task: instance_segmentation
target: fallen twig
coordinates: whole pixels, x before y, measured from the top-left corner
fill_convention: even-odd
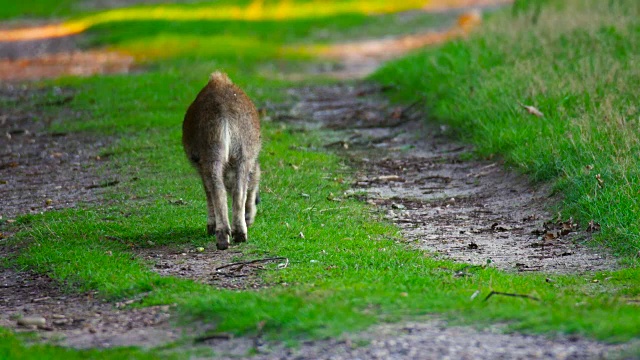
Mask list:
[[[61,98],[49,101],[47,101],[35,104],[37,106],[59,106],[64,105],[70,102],[74,99],[74,95],[70,95]]]
[[[102,188],[107,187],[114,186],[120,183],[120,181],[118,180],[114,180],[104,183],[100,184],[96,184],[90,185],[85,187],[85,189],[89,189]]]
[[[242,266],[258,263],[270,262],[272,261],[285,260],[288,264],[288,258],[284,257],[273,257],[271,258],[258,259],[247,261],[237,262],[224,265],[215,269],[217,271],[221,270],[222,269],[237,266],[244,267]]]
[[[491,297],[494,295],[500,295],[512,297],[518,297],[525,298],[536,301],[540,301],[540,299],[539,298],[524,294],[507,293],[494,291],[491,291],[484,300],[485,301],[486,301]]]
[[[404,115],[406,115],[409,110],[410,110],[419,104],[421,104],[425,102],[425,100],[424,98],[420,98],[403,109],[401,110],[401,114]]]
[[[205,342],[209,340],[229,340],[233,338],[233,334],[223,333],[215,333],[211,334],[206,334],[202,336],[194,338],[194,343],[200,343]]]

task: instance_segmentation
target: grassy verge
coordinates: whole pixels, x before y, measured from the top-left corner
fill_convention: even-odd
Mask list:
[[[453,125],[463,139],[475,143],[480,156],[501,155],[510,164],[531,175],[535,180],[553,180],[563,200],[559,209],[567,216],[573,216],[584,226],[593,221],[602,225],[602,231],[593,239],[636,264],[640,248],[640,227],[637,220],[640,213],[640,109],[638,105],[640,70],[637,65],[640,60],[640,4],[634,0],[611,1],[545,1],[535,22],[536,10],[521,6],[519,13],[502,12],[490,19],[481,33],[467,40],[453,42],[436,49],[428,50],[387,65],[373,77],[385,83],[398,85],[402,100],[425,96],[433,117]],[[545,117],[531,116],[520,104],[535,106]]]
[[[204,233],[205,201],[199,180],[188,165],[180,146],[180,125],[185,110],[213,68],[225,68],[258,104],[284,98],[290,83],[273,81],[259,75],[264,63],[286,67],[289,61],[253,45],[238,48],[232,55],[211,45],[209,51],[200,53],[197,46],[163,60],[149,60],[149,71],[137,74],[60,80],[55,84],[79,89],[69,106],[88,115],[82,121],[57,123],[58,128],[116,134],[124,139],[113,148],[113,165],[121,178],[125,180],[112,191],[106,204],[18,218],[21,231],[14,240],[25,244],[19,257],[11,260],[13,266],[47,274],[75,291],[97,290],[102,297],[114,300],[145,293],[143,305],[175,303],[182,319],[216,324],[217,330],[243,334],[254,332],[257,324],[264,321],[267,336],[281,340],[328,336],[361,329],[378,321],[392,321],[419,315],[439,314],[466,323],[509,322],[512,328],[530,332],[573,333],[611,341],[622,341],[640,336],[640,317],[635,306],[629,304],[640,296],[639,272],[634,269],[580,276],[557,276],[551,284],[541,275],[518,276],[487,268],[478,268],[465,278],[454,275],[463,265],[434,259],[427,254],[410,249],[401,242],[394,227],[378,219],[379,214],[362,203],[348,198],[336,203],[329,194],[340,196],[347,187],[349,171],[336,156],[319,151],[321,140],[316,133],[299,132],[282,124],[264,122],[264,135],[262,199],[256,224],[249,231],[250,242],[239,247],[247,258],[282,256],[290,259],[289,267],[262,274],[270,289],[254,291],[226,291],[183,279],[156,276],[145,262],[131,258],[137,248],[178,244],[213,247]],[[174,33],[163,24],[149,20],[146,39],[159,49],[173,44],[166,39],[184,39],[186,25]],[[122,50],[137,51],[139,42],[129,41],[125,33],[111,39],[96,26],[94,34],[101,44],[111,44]],[[283,44],[306,40],[305,22],[283,20],[279,25],[294,34],[276,41]],[[538,303],[525,299],[495,298],[483,303],[480,299],[491,290],[532,294],[542,299]],[[244,36],[260,37],[264,28],[240,26],[232,21],[208,20],[210,29],[236,28],[245,30]],[[174,198],[183,198],[185,205],[175,206]],[[326,17],[325,27],[336,23],[332,17]],[[483,295],[470,300],[476,290]],[[211,36],[223,35],[220,29]],[[198,22],[191,31],[197,33]]]

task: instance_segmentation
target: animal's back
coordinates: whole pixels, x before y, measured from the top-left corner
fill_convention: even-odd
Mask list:
[[[233,83],[225,73],[215,72],[210,75],[209,83],[202,89],[188,109],[183,124],[183,145],[191,161],[195,164],[203,158],[213,159],[222,157],[225,162],[231,158],[239,156],[255,158],[260,150],[260,127],[258,115],[254,105],[243,91]]]

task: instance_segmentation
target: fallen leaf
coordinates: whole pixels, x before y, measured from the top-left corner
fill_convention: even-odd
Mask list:
[[[591,220],[588,225],[587,229],[585,230],[588,232],[595,232],[600,231],[601,227],[601,225],[593,220]]]
[[[534,107],[533,106],[525,105],[521,103],[518,103],[530,114],[539,117],[543,117],[544,115],[541,111]]]

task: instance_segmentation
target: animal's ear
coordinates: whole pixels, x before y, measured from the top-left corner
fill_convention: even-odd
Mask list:
[[[232,82],[228,75],[220,71],[216,71],[210,74],[209,82],[213,82],[225,84],[232,84]]]

